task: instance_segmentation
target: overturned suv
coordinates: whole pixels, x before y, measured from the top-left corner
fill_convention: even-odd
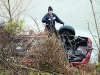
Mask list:
[[[63,43],[64,49],[66,53],[66,55],[69,61],[73,66],[87,64],[89,61],[91,56],[92,48],[92,42],[90,38],[82,36],[75,36],[75,31],[73,27],[66,25],[61,27],[60,26],[59,32],[60,38],[61,36],[61,40]]]

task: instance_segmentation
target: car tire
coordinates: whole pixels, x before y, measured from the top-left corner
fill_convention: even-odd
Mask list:
[[[65,26],[60,27],[58,32],[60,36],[61,34],[62,36],[63,31],[64,33],[65,31],[70,33],[70,34],[75,36],[75,31],[73,27],[67,25]]]

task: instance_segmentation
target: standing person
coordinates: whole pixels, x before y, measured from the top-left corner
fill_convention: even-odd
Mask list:
[[[60,20],[56,14],[52,12],[54,11],[53,10],[51,6],[49,6],[48,9],[48,13],[44,15],[43,19],[42,17],[42,22],[45,23],[46,23],[45,29],[46,29],[50,32],[52,32],[53,31],[57,37],[57,31],[55,27],[55,20],[58,24],[59,23],[64,25],[64,22]]]

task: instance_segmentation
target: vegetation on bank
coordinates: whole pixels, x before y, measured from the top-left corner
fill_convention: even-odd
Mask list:
[[[41,33],[38,38],[35,33],[33,36],[35,35],[34,40],[32,41],[37,41],[37,43],[32,45],[29,50],[28,49],[26,53],[25,54],[25,55],[18,57],[17,58],[13,56],[12,58],[13,53],[12,55],[13,52],[9,52],[11,47],[9,45],[8,49],[9,48],[7,51],[7,45],[9,44],[8,40],[4,41],[8,44],[5,44],[6,52],[5,49],[3,48],[2,47],[3,51],[3,52],[5,51],[5,53],[3,53],[1,53],[0,60],[0,74],[3,75],[3,74],[5,75],[9,74],[7,75],[33,75],[31,74],[36,75],[57,75],[61,74],[62,75],[62,74],[73,75],[99,75],[100,69],[100,65],[98,64],[99,65],[93,64],[89,64],[81,66],[78,66],[74,67],[69,64],[64,51],[63,48],[64,47],[60,44],[58,43],[61,43],[57,37],[53,36],[49,38],[48,38],[47,34],[49,33]],[[41,40],[38,39],[41,38]]]

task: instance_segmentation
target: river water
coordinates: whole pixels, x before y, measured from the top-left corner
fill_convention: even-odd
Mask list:
[[[35,23],[32,18],[31,18],[32,17],[36,20],[39,26],[41,31],[45,30],[44,29],[43,25],[41,21],[42,17],[48,12],[48,6],[52,6],[54,14],[55,12],[56,14],[65,24],[65,25],[69,25],[73,27],[74,28],[76,32],[76,36],[79,36],[77,35],[82,36],[89,37],[92,41],[93,43],[93,48],[94,48],[92,52],[91,59],[90,61],[92,62],[96,62],[97,60],[97,53],[98,53],[94,42],[93,41],[94,41],[88,29],[88,25],[87,21],[89,21],[91,31],[92,31],[95,36],[96,34],[95,24],[94,22],[93,13],[91,5],[90,0],[31,0],[31,2],[27,9],[29,9],[22,14],[22,19],[26,20],[25,21],[25,26],[26,24],[27,28],[34,30],[37,30],[37,27]],[[93,0],[93,2],[91,3],[93,3],[96,15],[97,22],[100,23],[99,19],[100,17],[100,0]],[[25,2],[22,7],[24,7],[28,4],[30,0],[24,0]],[[56,28],[59,29],[62,25],[57,23],[56,24]],[[30,17],[29,18],[29,15],[32,16]],[[15,0],[11,0],[13,1]]]

